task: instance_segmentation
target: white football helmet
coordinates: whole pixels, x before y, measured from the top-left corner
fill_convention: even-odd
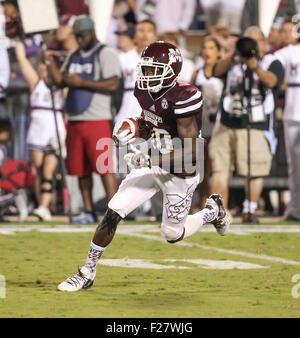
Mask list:
[[[145,48],[142,54],[141,59],[137,67],[137,85],[139,89],[148,90],[155,93],[160,91],[162,89],[172,86],[180,74],[182,66],[182,57],[180,52],[177,47],[170,43],[162,41],[156,41]]]

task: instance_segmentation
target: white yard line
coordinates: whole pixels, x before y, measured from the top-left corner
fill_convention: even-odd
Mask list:
[[[264,266],[256,264],[243,262],[239,261],[223,260],[191,259],[163,259],[158,261],[163,262],[171,263],[169,262],[184,263],[188,263],[193,264],[193,267],[189,267],[182,265],[171,265],[161,264],[154,262],[150,260],[138,259],[130,259],[129,257],[125,257],[120,259],[101,259],[98,264],[101,265],[129,268],[157,269],[184,269],[186,270],[195,268],[212,269],[224,270],[231,269],[268,269],[270,266]]]
[[[216,251],[217,252],[240,256],[250,258],[260,259],[284,264],[300,266],[300,262],[299,261],[289,260],[279,257],[274,257],[272,256],[255,254],[247,252],[235,250],[232,250],[203,245],[197,244],[199,243],[185,242],[183,241],[178,243],[175,245],[190,247],[197,247],[204,250]],[[147,235],[136,232],[124,232],[124,233],[121,231],[118,233],[123,234],[127,234],[125,235],[130,236],[137,237],[164,242],[166,241],[162,238],[157,236]],[[268,231],[264,231],[267,232],[273,232],[269,227]],[[300,226],[299,229],[300,231]]]

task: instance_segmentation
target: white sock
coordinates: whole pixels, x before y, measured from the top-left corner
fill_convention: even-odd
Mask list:
[[[249,204],[249,200],[245,200],[243,203],[243,213],[246,214],[244,213],[249,213],[254,214],[257,208],[258,204],[257,202],[250,202]]]
[[[89,250],[87,259],[85,265],[89,270],[90,268],[91,273],[94,274],[96,273],[96,267],[105,249],[106,248],[97,245],[92,242],[91,243],[90,248]]]
[[[42,211],[50,212],[49,208],[47,208],[41,205],[40,206],[39,204],[38,209]]]
[[[219,211],[212,209],[205,208],[200,211],[192,215],[189,215],[186,220],[184,227],[185,227],[185,231],[184,238],[190,237],[191,236],[197,232],[202,226],[208,222],[210,222],[215,219],[217,215],[215,214]]]

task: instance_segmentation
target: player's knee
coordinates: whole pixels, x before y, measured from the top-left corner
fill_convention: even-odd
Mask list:
[[[53,193],[54,189],[54,184],[53,179],[48,179],[43,176],[41,179],[41,193]]]
[[[162,224],[161,227],[161,234],[162,236],[168,243],[173,244],[177,242],[182,240],[184,235],[184,229],[180,231],[177,230],[179,229],[175,229],[171,227],[167,227]]]
[[[108,205],[108,209],[112,210],[123,218],[124,218],[128,215],[125,212],[124,208],[121,204],[116,195],[116,193],[109,202]]]

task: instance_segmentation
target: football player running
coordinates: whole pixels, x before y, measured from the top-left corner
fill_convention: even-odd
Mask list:
[[[211,195],[207,200],[205,208],[193,215],[189,215],[193,193],[200,181],[200,175],[198,171],[191,172],[183,169],[179,172],[175,170],[177,158],[184,153],[184,149],[175,148],[173,142],[176,138],[182,140],[188,139],[192,140],[192,163],[196,161],[196,143],[201,134],[202,96],[198,88],[189,84],[177,81],[182,65],[182,58],[180,52],[174,45],[160,40],[149,45],[143,52],[137,70],[137,81],[134,92],[143,111],[140,118],[151,131],[150,141],[153,148],[157,150],[154,155],[137,152],[125,155],[129,166],[133,168],[122,182],[117,192],[110,201],[102,222],[98,226],[92,239],[85,265],[73,276],[68,278],[59,285],[58,289],[62,291],[75,291],[92,287],[96,274],[96,267],[103,253],[112,240],[116,231],[118,223],[141,204],[148,200],[161,189],[163,193],[163,216],[160,230],[163,237],[168,243],[175,243],[196,233],[205,223],[209,222],[213,224],[220,235],[225,235],[229,228],[231,221],[231,217],[224,209],[221,196],[216,194]],[[128,130],[120,130],[121,123],[117,123],[113,133],[119,147],[131,144],[135,141],[135,135]],[[168,172],[164,166],[164,154],[168,154],[169,168]],[[158,177],[162,179],[158,185]]]

